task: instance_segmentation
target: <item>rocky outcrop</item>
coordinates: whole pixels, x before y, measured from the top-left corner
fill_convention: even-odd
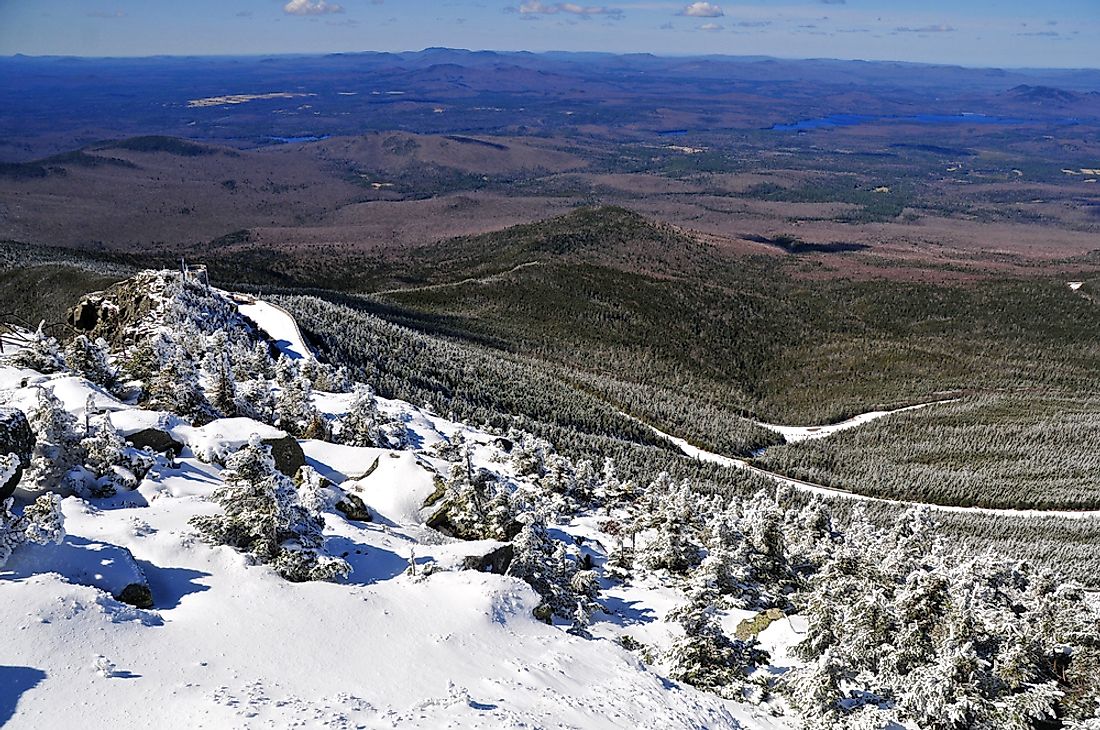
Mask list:
[[[503,575],[514,558],[514,547],[510,544],[503,544],[484,554],[467,556],[464,560],[462,566],[466,570],[475,570],[481,572],[489,572]]]
[[[146,428],[128,435],[126,439],[137,449],[148,449],[158,454],[169,453],[176,457],[182,452],[184,445],[171,436],[167,431],[154,428]]]
[[[756,637],[765,629],[776,621],[780,620],[786,616],[783,610],[776,608],[770,608],[765,611],[759,613],[752,617],[742,620],[737,626],[735,630],[735,637],[743,641],[747,641]]]
[[[29,463],[35,444],[34,436],[26,416],[22,411],[12,408],[0,408],[0,455],[14,454],[18,457],[20,462],[14,474],[4,482],[0,484],[0,502],[12,495],[21,478],[25,466]]]
[[[86,333],[94,339],[100,337],[113,344],[119,344],[123,339],[123,334],[127,328],[149,316],[160,304],[148,287],[136,286],[129,281],[120,283],[103,292],[98,292],[85,295],[68,313],[68,323],[77,330]]]
[[[131,583],[126,586],[115,598],[121,602],[143,609],[150,609],[154,607],[154,603],[151,590],[148,585],[141,583]]]
[[[278,470],[287,476],[294,477],[300,468],[306,464],[306,459],[303,449],[294,437],[287,435],[279,438],[262,439],[262,443],[270,447],[272,457]]]
[[[335,509],[340,512],[349,520],[367,522],[372,520],[371,513],[361,498],[354,494],[346,493],[335,505]]]

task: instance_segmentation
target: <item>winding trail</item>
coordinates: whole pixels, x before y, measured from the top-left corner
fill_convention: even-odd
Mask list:
[[[915,505],[925,506],[935,511],[997,515],[1011,517],[1060,517],[1074,519],[1100,519],[1100,510],[1055,510],[992,508],[940,505],[933,503],[906,501],[866,495],[796,479],[758,467],[744,460],[713,453],[692,445],[684,439],[666,433],[649,424],[644,424],[655,433],[663,437],[675,445],[688,457],[730,468],[741,469],[793,488],[828,498],[843,498],[909,507]],[[787,439],[792,441],[824,437],[841,430],[858,426],[888,415],[930,406],[935,403],[928,403],[887,411],[879,411],[862,414],[842,423],[820,427],[799,439]],[[803,429],[808,427],[775,427],[764,424],[758,424],[776,430],[780,428]]]
[[[627,413],[620,411],[622,415],[638,422],[678,447],[685,456],[731,468],[741,469],[790,487],[829,498],[843,498],[903,506],[922,505],[937,511],[948,512],[986,514],[1013,517],[1060,517],[1074,519],[1100,519],[1100,510],[1067,510],[1007,509],[953,506],[869,496],[788,477],[756,466],[744,460],[713,453],[692,445],[684,439],[669,434]],[[868,412],[838,423],[820,426],[786,426],[756,422],[759,426],[779,432],[790,443],[825,437],[841,431],[860,426],[889,415],[921,409],[934,405],[955,402],[957,398],[912,405],[892,410]],[[295,318],[288,311],[254,298],[250,303],[255,314],[258,305],[270,308],[285,317],[307,357],[313,357],[302,337]],[[516,269],[539,264],[539,262],[530,262],[493,276],[504,276]],[[269,323],[275,331],[272,335],[286,334],[287,324],[277,328]]]
[[[954,398],[936,401],[932,401],[885,411],[873,411],[857,415],[849,419],[837,423],[818,426],[792,426],[771,424],[763,422],[753,422],[759,426],[780,433],[788,443],[795,443],[807,440],[821,438],[868,423],[888,415],[921,409],[935,405],[956,402],[961,399]]]
[[[530,267],[542,266],[542,261],[531,261],[519,264],[508,270],[478,278],[472,277],[453,282],[449,282],[402,288],[393,288],[371,292],[372,295],[381,296],[404,293],[430,291],[456,287],[471,284],[486,284],[501,280],[515,272]]]

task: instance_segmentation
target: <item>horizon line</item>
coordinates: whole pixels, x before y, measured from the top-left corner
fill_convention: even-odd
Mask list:
[[[599,56],[617,58],[636,56],[647,56],[660,59],[728,59],[795,62],[823,62],[887,64],[928,67],[942,67],[975,70],[1041,71],[1100,71],[1100,66],[1050,66],[1032,65],[1010,66],[985,66],[946,62],[861,58],[776,56],[756,54],[680,54],[646,51],[614,52],[591,50],[554,50],[534,51],[519,49],[479,49],[439,46],[429,46],[418,50],[411,49],[392,51],[366,49],[354,51],[284,51],[265,53],[229,53],[102,55],[14,53],[0,56],[0,60],[30,59],[35,60],[83,60],[87,61],[177,59],[209,59],[293,57],[316,57],[366,55],[401,55],[422,54],[432,51],[464,52],[473,54],[486,53],[502,55],[520,55],[545,56],[550,55]]]

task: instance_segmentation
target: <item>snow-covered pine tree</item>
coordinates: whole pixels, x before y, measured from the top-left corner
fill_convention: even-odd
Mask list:
[[[1028,730],[1054,718],[1083,720],[1092,713],[1100,692],[1093,678],[1100,663],[1096,662],[1100,622],[1079,588],[1036,575],[1028,566],[983,556],[961,560],[946,553],[933,537],[936,532],[927,512],[915,510],[903,514],[889,530],[871,530],[856,513],[843,541],[836,544],[834,553],[811,579],[800,610],[808,619],[808,632],[794,652],[807,663],[791,671],[783,685],[808,727],[854,728],[876,718],[937,730],[989,727]],[[1081,657],[1083,675],[1074,674],[1072,657]],[[890,712],[871,712],[878,705],[891,707]]]
[[[462,431],[456,431],[453,435],[446,437],[435,445],[433,449],[439,457],[449,462],[456,463],[465,459],[467,444],[466,437]]]
[[[275,419],[274,413],[275,405],[275,400],[268,380],[251,380],[237,385],[237,414],[264,423],[273,424]]]
[[[468,445],[466,457],[461,461],[452,465],[449,477],[444,483],[443,503],[439,514],[446,514],[446,526],[457,537],[470,540],[483,539],[509,540],[521,529],[516,517],[518,512],[511,489],[493,472],[473,465],[472,450]]]
[[[219,330],[208,338],[208,349],[203,360],[203,366],[207,376],[208,386],[206,392],[209,402],[221,417],[234,417],[238,415],[238,404],[237,383],[230,354],[227,337],[224,331]]]
[[[674,621],[682,627],[685,635],[675,643],[667,655],[672,678],[716,693],[727,698],[741,698],[745,678],[759,665],[767,662],[768,656],[754,641],[747,642],[727,636],[722,629],[718,613],[719,592],[701,575],[693,583],[687,603],[669,612],[667,620]]]
[[[0,567],[4,566],[11,555],[19,546],[27,542],[39,544],[60,543],[65,538],[64,517],[61,511],[61,498],[52,492],[38,497],[35,502],[25,507],[22,514],[17,516],[13,511],[14,499],[8,498],[0,506]],[[0,476],[3,472],[5,457],[0,457]]]
[[[85,335],[81,334],[71,339],[65,348],[64,358],[69,369],[84,377],[91,382],[107,388],[112,387],[117,379],[117,373],[109,361],[107,343],[101,338],[93,341]]]
[[[79,492],[83,479],[77,471],[86,456],[80,443],[76,418],[65,409],[64,405],[51,389],[39,387],[36,393],[36,402],[27,414],[36,441],[30,463],[23,475],[20,485],[25,491],[38,492],[57,490],[67,493]]]
[[[294,436],[302,436],[318,414],[317,410],[312,401],[312,387],[308,379],[300,375],[284,383],[276,399],[275,406],[275,425]]]
[[[737,522],[737,529],[741,536],[734,549],[732,561],[736,568],[742,592],[742,605],[760,610],[772,607],[788,609],[789,597],[801,587],[800,575],[793,568],[785,538],[784,514],[772,496],[762,490],[739,506],[740,516]]]
[[[55,373],[65,369],[66,364],[58,341],[44,332],[44,321],[30,337],[24,348],[7,357],[6,362],[13,366],[31,369],[47,374]]]
[[[290,358],[279,352],[274,364],[274,377],[278,385],[284,387],[299,377],[301,374],[300,368],[296,360]]]
[[[588,504],[592,502],[599,488],[600,477],[594,463],[591,459],[582,459],[576,464],[575,473],[575,500],[580,504]]]
[[[545,440],[528,433],[513,429],[508,432],[507,437],[512,443],[512,449],[510,453],[510,461],[518,476],[531,476],[540,477],[545,474],[545,464],[547,455],[553,453],[553,447]]]
[[[143,406],[152,410],[162,410],[192,419],[197,425],[211,421],[214,414],[199,383],[199,372],[194,361],[183,348],[167,337],[162,337],[156,349],[160,364],[158,369],[149,376],[144,389]]]
[[[650,569],[663,569],[673,573],[683,574],[700,563],[701,557],[700,547],[697,540],[700,529],[701,515],[697,512],[698,500],[687,482],[674,486],[656,513],[648,517],[648,523],[654,526],[639,554],[643,565]]]
[[[528,512],[521,516],[522,527],[512,542],[514,554],[506,575],[524,580],[544,599],[534,614],[542,620],[550,621],[553,615],[565,620],[576,620],[577,610],[584,610],[589,616],[595,607],[595,598],[598,592],[598,583],[594,572],[580,569],[576,561],[569,558],[564,544],[551,538],[546,525],[545,517],[540,512]]]
[[[208,542],[228,545],[249,553],[262,563],[269,564],[281,575],[290,581],[329,580],[348,575],[350,568],[346,561],[323,554],[323,517],[316,511],[303,506],[292,481],[276,469],[269,449],[254,435],[247,445],[226,459],[226,467],[222,474],[224,484],[212,493],[211,498],[223,508],[223,514],[196,517],[190,522]]]
[[[381,429],[381,418],[374,393],[369,386],[360,384],[356,386],[348,412],[339,421],[339,429],[338,433],[341,443],[352,446],[363,447],[382,446],[385,442]]]
[[[242,358],[244,369],[249,377],[256,380],[269,380],[274,377],[275,369],[275,363],[270,354],[270,348],[264,341],[256,341],[246,357]]]
[[[411,441],[411,434],[403,418],[397,417],[387,421],[383,430],[387,447],[397,450],[403,450],[409,448]]]
[[[306,465],[300,467],[294,478],[294,483],[298,491],[299,503],[309,512],[318,514],[333,509],[343,496],[343,492],[330,481],[324,477],[312,467]]]
[[[92,497],[108,497],[118,492],[135,489],[155,462],[152,457],[129,446],[113,425],[109,412],[89,421],[89,431],[81,443],[85,453],[84,464],[90,475],[91,484],[86,485]]]

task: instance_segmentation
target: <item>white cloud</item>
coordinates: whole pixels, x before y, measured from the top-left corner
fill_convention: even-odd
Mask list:
[[[906,26],[895,27],[894,31],[898,33],[941,33],[954,32],[955,28],[948,25],[940,24],[935,24],[916,27]]]
[[[708,2],[702,1],[692,3],[686,6],[680,13],[680,15],[691,17],[709,18],[722,17],[724,13],[720,6]]]
[[[343,6],[335,3],[330,3],[325,0],[290,0],[283,7],[284,12],[288,14],[301,16],[340,13],[344,12]]]
[[[563,13],[584,16],[606,15],[611,16],[618,16],[622,14],[621,10],[604,6],[585,6],[573,3],[554,3],[550,4],[544,3],[539,0],[528,0],[519,6],[519,14],[526,15],[545,14],[549,15]]]
[[[700,26],[699,29],[701,31],[711,32],[723,30],[723,26],[718,23],[711,22]]]

